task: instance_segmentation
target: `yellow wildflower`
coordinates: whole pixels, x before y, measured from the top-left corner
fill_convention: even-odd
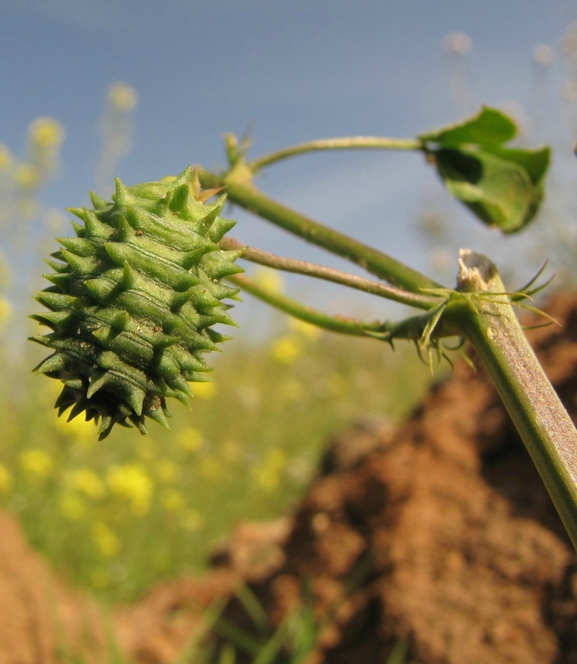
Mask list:
[[[264,461],[260,468],[256,469],[256,480],[261,487],[266,490],[273,490],[279,485],[282,473],[286,465],[286,455],[282,449],[275,448],[268,451]]]
[[[16,169],[16,181],[20,188],[26,190],[34,190],[40,183],[40,175],[37,167],[32,164],[19,164]]]
[[[287,335],[274,340],[271,344],[271,352],[274,358],[278,361],[285,364],[291,364],[302,354],[302,342],[300,338],[294,335]]]
[[[57,148],[63,142],[64,136],[64,129],[61,124],[52,118],[48,117],[40,117],[33,121],[29,127],[28,132],[28,137],[30,142],[39,149],[44,150]]]
[[[4,465],[0,464],[0,494],[6,494],[10,492],[12,488],[13,484],[13,480],[11,475],[8,470]]]
[[[68,422],[65,417],[59,417],[55,418],[54,423],[55,428],[61,433],[65,434],[74,438],[75,442],[84,447],[91,447],[97,440],[97,430],[93,421],[89,422],[79,416]],[[59,393],[62,386],[59,382],[57,385]],[[56,383],[56,381],[50,381],[50,383]]]
[[[126,464],[122,466],[113,466],[109,468],[107,480],[112,493],[127,500],[131,505],[132,512],[136,515],[142,516],[148,512],[153,489],[153,482],[142,466],[130,464]]]
[[[24,450],[20,455],[20,463],[26,474],[32,477],[42,479],[48,477],[52,472],[54,467],[54,463],[50,455],[43,450],[37,449]]]
[[[126,113],[131,112],[136,106],[138,102],[138,95],[135,89],[128,85],[122,82],[116,82],[111,85],[108,92],[108,100],[112,107]]]
[[[0,330],[4,326],[11,320],[12,316],[12,306],[8,300],[0,296]]]
[[[203,439],[203,433],[194,427],[187,427],[179,432],[177,436],[177,443],[185,450],[193,452],[197,451],[201,446]]]
[[[86,517],[88,511],[86,503],[76,494],[69,492],[64,492],[59,499],[59,508],[64,517],[70,520],[75,521],[81,520]]]
[[[289,324],[292,329],[299,334],[304,337],[311,340],[316,339],[321,333],[321,329],[316,326],[296,318],[290,317],[289,320]]]
[[[103,497],[106,492],[105,484],[97,474],[90,469],[79,469],[70,472],[67,478],[70,488],[82,493],[89,498],[97,500]]]
[[[13,156],[9,150],[4,144],[0,144],[0,171],[5,171],[9,169],[13,163]]]
[[[184,495],[179,491],[175,489],[167,489],[161,493],[161,504],[165,510],[173,512],[178,512],[183,510],[186,505],[186,501]]]
[[[213,399],[217,392],[217,388],[216,383],[212,382],[196,383],[196,382],[191,384],[194,396],[203,399],[208,400]]]
[[[121,545],[119,538],[116,535],[106,524],[100,521],[96,521],[91,528],[91,533],[93,540],[97,546],[102,556],[107,557],[114,557],[119,552]]]
[[[284,290],[284,279],[278,271],[265,267],[261,267],[256,269],[253,276],[254,281],[260,286],[276,293],[282,293]]]

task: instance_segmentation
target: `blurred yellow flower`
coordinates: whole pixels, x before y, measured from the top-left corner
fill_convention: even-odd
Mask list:
[[[94,421],[86,421],[81,415],[68,422],[65,415],[61,417],[57,417],[53,420],[55,428],[61,433],[73,437],[76,442],[85,447],[90,447],[97,442],[97,430]],[[56,393],[59,394],[63,384],[50,381],[50,388],[57,387]]]
[[[59,499],[59,507],[61,512],[64,517],[70,520],[75,521],[81,520],[87,516],[88,510],[86,503],[76,494],[69,492],[64,492]]]
[[[34,190],[40,183],[40,174],[36,166],[32,164],[18,164],[16,171],[16,182],[21,189],[28,190]]]
[[[272,355],[279,362],[286,364],[291,364],[302,354],[302,340],[298,337],[294,335],[286,335],[272,341],[270,348]]]
[[[12,488],[13,484],[13,480],[11,475],[7,468],[4,465],[0,464],[0,494],[6,494],[10,492]]]
[[[285,452],[279,448],[268,450],[263,463],[256,471],[256,480],[261,487],[266,490],[273,490],[279,485],[283,470],[285,469],[287,461]]]
[[[43,450],[37,449],[30,449],[22,452],[19,457],[22,468],[29,476],[41,479],[48,477],[52,472],[54,467],[54,463],[50,455]]]
[[[121,545],[119,538],[116,535],[105,523],[99,521],[94,523],[91,529],[91,533],[93,540],[97,546],[101,555],[105,557],[114,557],[119,552]]]
[[[159,460],[157,467],[157,474],[160,479],[165,482],[170,482],[174,481],[179,478],[180,474],[180,469],[176,463],[172,460],[167,458]]]
[[[317,338],[321,334],[322,330],[316,326],[296,318],[290,317],[289,322],[290,327],[296,332],[306,338],[312,340]]]
[[[254,271],[253,279],[258,285],[271,291],[278,293],[282,293],[284,290],[284,279],[278,271],[264,267],[259,267]]]
[[[168,489],[163,491],[160,498],[162,507],[166,510],[173,512],[182,511],[186,505],[186,501],[184,495],[179,491],[175,489]]]
[[[201,431],[193,427],[187,427],[179,432],[177,435],[177,443],[185,450],[193,452],[199,449],[203,441],[203,435]]]
[[[142,516],[148,512],[154,486],[152,480],[141,465],[126,464],[122,466],[113,466],[108,469],[107,480],[112,493],[128,501],[131,506],[132,512],[136,515]]]
[[[198,511],[190,509],[186,509],[182,514],[181,519],[181,523],[183,527],[187,530],[194,531],[200,529],[204,523],[204,519],[202,515]]]
[[[70,488],[79,492],[92,499],[97,500],[103,497],[106,492],[105,484],[95,472],[90,469],[79,469],[70,472],[67,476],[67,482]]]
[[[60,146],[64,139],[65,132],[62,125],[52,118],[48,117],[39,117],[30,124],[28,131],[28,138],[31,143],[39,149],[43,150],[52,149]]]
[[[206,382],[204,383],[190,383],[191,385],[194,396],[203,399],[208,400],[213,399],[217,392],[217,385],[213,382]]]
[[[135,89],[128,85],[122,82],[116,82],[111,85],[108,92],[108,99],[111,106],[123,112],[131,112],[136,106],[138,102],[138,95]]]
[[[4,326],[11,320],[13,311],[11,303],[6,299],[0,296],[0,329]]]
[[[0,144],[0,171],[4,171],[9,170],[13,163],[13,156],[9,150],[4,144]]]

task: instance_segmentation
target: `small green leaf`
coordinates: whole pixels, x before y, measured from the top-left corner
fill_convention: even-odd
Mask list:
[[[517,133],[517,126],[513,121],[499,110],[487,107],[483,107],[481,111],[473,117],[458,123],[434,130],[420,135],[419,137],[422,141],[437,143],[443,147],[458,146],[464,144],[474,144],[478,145],[501,144],[513,139]]]
[[[535,217],[543,197],[543,183],[550,161],[550,148],[527,149],[506,147],[502,145],[516,136],[517,128],[514,122],[498,110],[484,107],[477,115],[457,124],[423,134],[419,137],[450,193],[464,204],[487,225],[499,227],[504,233],[513,233],[522,229]]]
[[[551,151],[549,147],[531,149],[521,148],[510,148],[499,146],[484,146],[484,151],[488,152],[504,160],[514,162],[521,166],[527,173],[533,184],[540,184],[544,178],[550,164]]]
[[[435,152],[435,157],[438,171],[450,193],[461,201],[485,223],[490,226],[497,226],[505,233],[517,232],[532,219],[536,212],[542,196],[540,188],[535,187],[526,170],[514,161],[507,161],[479,149],[462,147],[458,149],[441,149]]]

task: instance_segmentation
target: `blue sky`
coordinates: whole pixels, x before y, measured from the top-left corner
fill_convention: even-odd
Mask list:
[[[411,137],[425,130],[457,119],[457,110],[450,98],[448,55],[442,49],[443,36],[456,30],[470,35],[474,47],[467,58],[468,83],[472,92],[471,111],[481,104],[503,105],[517,100],[527,109],[535,101],[533,48],[543,42],[558,51],[551,73],[551,92],[554,96],[565,75],[558,47],[568,24],[577,18],[577,3],[566,0],[401,0],[101,0],[0,0],[0,140],[16,153],[21,152],[26,128],[36,116],[53,116],[66,127],[62,175],[41,194],[44,205],[56,208],[86,204],[100,150],[97,127],[107,88],[113,81],[123,81],[138,90],[140,102],[135,114],[134,151],[121,162],[118,174],[128,185],[178,172],[191,162],[211,166],[224,162],[221,135],[228,130],[241,134],[250,126],[254,156],[294,143],[314,138],[357,134]],[[422,187],[433,186],[436,178],[417,155],[368,153],[310,155],[275,167],[258,182],[268,194],[417,266],[425,259],[425,246],[415,230],[415,218],[423,206]],[[273,228],[240,214],[235,236],[264,248],[344,267],[344,263],[330,259]],[[475,242],[484,233],[466,212],[449,207],[462,217]]]

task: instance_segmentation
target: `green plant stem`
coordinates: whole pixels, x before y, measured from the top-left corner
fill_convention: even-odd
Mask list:
[[[454,326],[456,332],[468,338],[490,374],[497,389],[538,470],[556,508],[576,549],[577,547],[577,431],[531,348],[506,296],[489,295],[506,292],[494,265],[486,258],[478,254],[462,252],[458,289],[479,295],[463,297],[448,304],[443,323]]]
[[[284,271],[301,274],[333,282],[401,303],[418,308],[428,310],[439,304],[439,299],[434,297],[412,293],[390,286],[331,268],[300,260],[280,256],[255,248],[247,246],[230,237],[224,237],[219,244],[223,250],[242,250],[242,258],[252,262]]]
[[[234,177],[234,172],[227,177],[217,175],[198,167],[197,173],[199,181],[203,188],[224,188],[230,201],[309,242],[350,260],[364,269],[398,287],[420,294],[422,288],[439,288],[439,284],[389,256],[344,234],[340,233],[293,210],[269,198],[257,189],[250,181],[237,181]]]
[[[424,146],[422,140],[408,139],[400,139],[380,137],[373,137],[357,136],[355,137],[344,137],[309,141],[276,151],[247,163],[248,167],[254,172],[274,163],[290,157],[310,152],[333,150],[356,149],[402,150],[409,151],[422,150]]]
[[[247,292],[278,309],[294,317],[329,331],[356,336],[366,336],[371,333],[386,333],[388,323],[372,322],[366,322],[343,316],[330,316],[279,293],[263,288],[254,281],[244,275],[235,275],[226,278],[232,283],[240,287]]]

